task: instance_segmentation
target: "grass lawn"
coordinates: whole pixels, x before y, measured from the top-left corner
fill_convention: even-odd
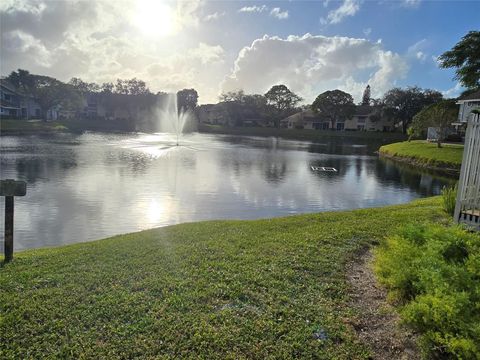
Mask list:
[[[199,127],[199,132],[245,136],[259,136],[268,137],[273,136],[288,139],[311,141],[317,141],[324,140],[327,138],[336,138],[343,139],[347,138],[356,139],[366,139],[379,141],[385,143],[389,143],[397,141],[405,140],[406,136],[400,133],[378,132],[354,131],[330,131],[306,129],[265,128],[263,127],[226,127],[215,125],[208,125],[204,124]]]
[[[31,134],[40,133],[50,132],[63,131],[67,129],[65,126],[58,122],[46,122],[39,120],[33,120],[11,119],[0,119],[0,133],[6,134],[21,133]]]
[[[380,154],[385,154],[391,156],[409,159],[418,164],[429,165],[433,167],[449,167],[459,169],[461,165],[463,152],[463,145],[446,144],[442,144],[442,148],[438,148],[436,143],[432,143],[424,141],[414,141],[408,142],[406,141],[382,146],[379,150]]]
[[[409,222],[448,221],[440,208],[440,198],[428,198],[404,205],[343,212],[320,213],[265,220],[245,221],[215,221],[184,224],[119,236],[99,241],[48,249],[33,250],[17,253],[14,261],[0,268],[0,359],[40,358],[159,358],[254,359],[277,358],[357,359],[368,358],[370,350],[360,343],[350,323],[357,316],[348,305],[349,298],[345,264],[359,255],[361,249],[375,243],[397,227]]]

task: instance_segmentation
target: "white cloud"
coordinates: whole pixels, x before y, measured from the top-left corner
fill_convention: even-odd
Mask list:
[[[364,35],[368,37],[371,33],[372,32],[372,28],[365,28],[367,29],[363,29],[363,31]]]
[[[422,0],[403,0],[402,2],[402,6],[406,7],[415,8],[419,6]]]
[[[445,91],[442,91],[443,96],[446,98],[457,98],[461,93],[464,89],[461,84],[457,82],[455,86]]]
[[[281,11],[281,9],[277,7],[275,8],[274,8],[270,11],[270,15],[277,18],[281,20],[282,19],[287,19],[289,16],[289,12],[287,11]]]
[[[407,54],[410,58],[413,58],[423,63],[427,60],[428,56],[426,49],[428,48],[429,44],[427,40],[428,39],[423,39],[408,47]]]
[[[260,6],[245,6],[238,10],[238,12],[253,12],[260,13],[268,10],[267,6],[266,5],[262,5]]]
[[[198,47],[190,51],[190,55],[199,59],[203,65],[210,63],[221,62],[223,61],[224,53],[224,49],[220,45],[212,46],[203,43],[199,43]]]
[[[350,16],[354,16],[360,9],[360,0],[344,0],[342,4],[336,9],[329,12],[326,19],[322,17],[320,20],[322,24],[335,24],[339,23],[346,17]]]
[[[283,83],[310,102],[321,92],[326,90],[338,88],[352,91],[352,95],[357,99],[361,98],[362,92],[367,83],[372,86],[372,96],[380,96],[394,85],[397,80],[405,77],[409,67],[401,56],[390,51],[383,50],[380,44],[361,39],[342,37],[329,37],[307,34],[303,36],[290,36],[285,39],[267,36],[256,40],[249,46],[243,48],[236,59],[233,71],[224,80],[222,86],[223,91],[242,89],[249,93],[263,93],[274,84]]]
[[[289,12],[286,10],[282,11],[279,7],[272,8],[271,10],[265,5],[258,6],[254,5],[255,6],[245,6],[238,10],[238,12],[251,13],[258,13],[269,12],[269,15],[281,20],[286,19],[289,17]]]
[[[226,12],[216,12],[205,16],[204,19],[204,21],[210,21],[217,20],[222,17],[226,15]]]
[[[2,37],[2,51],[4,56],[10,56],[14,55],[26,58],[43,67],[49,67],[52,63],[52,56],[43,43],[29,34],[19,30],[15,30],[4,33]]]

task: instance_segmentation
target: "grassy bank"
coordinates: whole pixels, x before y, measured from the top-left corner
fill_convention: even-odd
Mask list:
[[[349,299],[345,265],[359,254],[362,248],[378,241],[399,226],[409,222],[437,221],[445,219],[438,198],[429,198],[404,205],[344,212],[312,214],[266,220],[246,221],[216,221],[185,224],[114,237],[105,240],[50,249],[33,250],[17,253],[15,261],[0,268],[0,358],[135,358],[274,358],[367,359],[370,350],[360,343],[351,324],[356,315],[348,305]]]
[[[68,130],[66,126],[59,122],[46,122],[39,120],[32,120],[10,119],[0,119],[0,134],[7,135],[27,134],[27,135],[59,132]]]
[[[270,137],[269,136],[279,137],[287,139],[311,141],[316,141],[323,140],[326,138],[333,138],[370,139],[387,143],[405,140],[406,136],[400,133],[373,132],[351,131],[328,131],[304,129],[265,128],[259,127],[228,127],[209,125],[202,125],[198,128],[200,132],[208,133],[234,135]]]
[[[428,168],[434,170],[447,170],[459,172],[461,166],[463,151],[463,145],[443,144],[442,148],[438,148],[436,143],[431,143],[424,141],[414,141],[408,142],[406,141],[382,146],[379,150],[380,155],[417,166]]]

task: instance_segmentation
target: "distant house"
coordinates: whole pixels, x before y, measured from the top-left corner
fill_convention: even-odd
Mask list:
[[[227,107],[224,102],[216,104],[207,104],[199,106],[197,111],[199,120],[201,123],[213,125],[219,125],[226,126],[230,125],[230,118]]]
[[[235,101],[228,101],[226,102],[221,102],[217,104],[208,104],[199,106],[196,110],[199,122],[205,124],[227,126],[231,127],[236,126],[251,126],[266,127],[274,125],[270,121],[263,118],[256,110],[256,109]]]
[[[32,96],[23,93],[17,89],[11,83],[4,79],[0,79],[0,116],[4,118],[23,119],[32,119],[41,117],[41,110],[39,106],[35,101]]]
[[[332,122],[327,118],[321,114],[309,109],[299,112],[281,120],[281,127],[290,129],[297,128],[323,130],[352,131],[379,131],[388,132],[394,130],[393,120],[380,117],[378,114],[378,108],[373,106],[365,105],[356,105],[354,115],[349,119],[337,121],[334,128]]]
[[[480,109],[480,90],[475,92],[460,98],[457,100],[456,104],[460,105],[458,117],[458,122],[462,123],[466,123],[473,109]]]
[[[329,129],[331,125],[329,120],[317,113],[310,109],[306,109],[308,110],[301,111],[281,120],[280,123],[280,127],[284,128],[293,129],[308,129],[325,130]]]
[[[17,92],[11,84],[6,81],[2,79],[0,82],[0,116],[5,117],[17,118],[21,116],[20,99],[21,95],[17,93]]]

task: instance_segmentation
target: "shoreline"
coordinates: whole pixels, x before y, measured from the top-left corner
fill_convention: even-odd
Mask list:
[[[460,174],[460,166],[451,166],[454,164],[449,164],[441,165],[437,163],[433,165],[428,163],[424,160],[412,157],[404,156],[392,155],[387,153],[383,153],[379,151],[378,153],[379,157],[391,160],[400,163],[408,165],[413,168],[420,169],[430,170],[435,172],[441,174],[458,177]]]
[[[379,148],[378,153],[378,157],[389,159],[395,162],[402,163],[415,168],[425,169],[452,176],[458,177],[460,174],[463,151],[463,145],[457,144],[445,144],[439,149],[436,143],[432,143],[422,140],[416,140],[414,141],[407,141],[388,144]]]

